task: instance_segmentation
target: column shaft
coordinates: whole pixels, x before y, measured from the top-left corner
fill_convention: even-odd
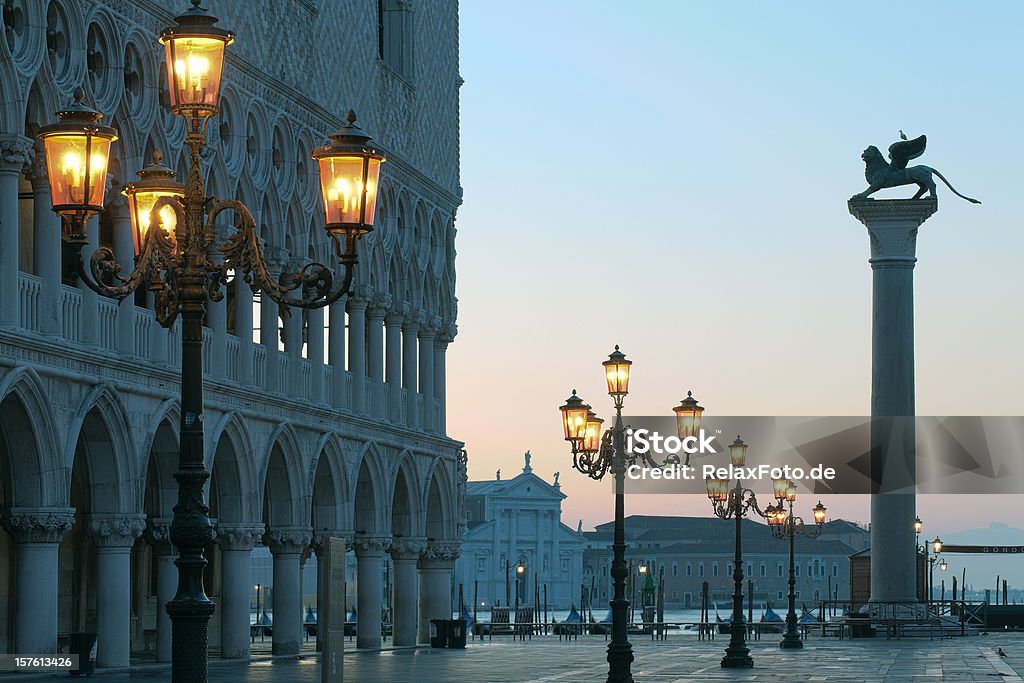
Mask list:
[[[176,593],[178,578],[178,571],[174,562],[177,557],[176,553],[162,553],[157,555],[157,577],[156,640],[156,661],[161,662],[170,662],[172,653],[172,641],[171,620],[165,609],[167,602],[173,599]]]
[[[365,299],[351,298],[348,303],[349,327],[349,366],[352,376],[352,399],[351,408],[355,413],[364,414],[368,411],[365,398],[366,376],[366,337],[365,316],[367,303]]]
[[[346,350],[345,337],[346,298],[342,297],[339,301],[331,304],[329,315],[328,352],[328,360],[332,368],[331,390],[332,396],[332,405],[339,408],[347,406],[346,393],[346,371],[345,354]]]
[[[60,217],[52,211],[52,204],[50,188],[46,171],[44,146],[40,140],[35,143],[35,159],[32,164],[33,211],[34,233],[33,256],[33,270],[41,278],[41,291],[39,317],[41,332],[48,335],[59,336],[62,332],[63,317],[62,313],[61,288],[62,227]]]
[[[307,314],[307,356],[311,369],[310,400],[316,404],[321,404],[325,402],[324,372],[324,313],[322,308],[309,310]]]
[[[401,316],[395,313],[390,313],[385,317],[386,337],[386,361],[385,368],[386,372],[385,379],[389,387],[389,404],[387,408],[387,418],[392,421],[398,421],[401,410],[401,386],[402,382],[401,367],[401,358],[402,352],[401,343],[401,326],[402,320]]]
[[[96,601],[97,623],[97,667],[127,667],[130,663],[130,590],[126,590],[130,583],[130,546],[110,546],[97,548],[97,584]]]
[[[369,413],[375,417],[385,417],[383,401],[384,345],[383,327],[385,310],[379,306],[375,305],[367,309],[367,356],[368,360],[367,375],[369,383],[370,408]]]
[[[250,654],[250,597],[252,588],[251,577],[251,549],[224,549],[222,553],[223,590],[220,607],[221,613],[221,657],[227,659],[247,659]],[[277,578],[276,572],[277,562],[275,558],[275,586]]]
[[[234,313],[234,328],[239,344],[238,371],[237,379],[239,383],[248,386],[254,385],[253,344],[253,309],[251,288],[240,278],[236,278],[234,289],[235,308]]]
[[[0,291],[5,293],[0,299],[0,326],[15,326],[19,324],[19,297],[18,281],[19,259],[18,191],[19,177],[23,165],[31,159],[32,147],[29,140],[20,136],[0,137]],[[9,156],[11,161],[3,161]]]
[[[131,223],[126,200],[123,196],[114,196],[107,205],[112,214],[112,227],[115,258],[122,267],[122,274],[126,275],[134,270],[135,258]],[[135,353],[134,335],[135,317],[134,295],[129,295],[119,303],[116,318],[117,350],[122,357],[133,357]]]
[[[423,406],[421,418],[423,431],[434,432],[436,427],[436,418],[433,401],[434,397],[434,345],[435,333],[432,328],[420,329],[419,338],[419,356],[420,370],[419,377],[420,391],[423,395]]]
[[[402,326],[403,340],[403,385],[406,391],[406,424],[411,427],[417,427],[420,423],[417,413],[417,348],[418,326],[415,322],[408,320]]]

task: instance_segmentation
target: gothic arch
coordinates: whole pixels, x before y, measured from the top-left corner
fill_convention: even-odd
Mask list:
[[[388,500],[386,486],[384,482],[388,481],[379,447],[371,441],[363,444],[360,452],[356,459],[356,475],[353,479],[352,499],[354,500],[353,525],[356,534],[367,534],[384,533],[387,528],[384,501]]]
[[[414,456],[408,450],[404,450],[399,455],[398,466],[395,471],[392,489],[391,503],[391,529],[395,537],[408,536],[422,536],[425,522],[423,515],[422,501],[419,493],[422,487],[414,460]]]
[[[312,463],[309,486],[311,493],[311,524],[315,532],[329,531],[333,532],[350,530],[352,526],[351,512],[349,504],[348,483],[345,475],[342,448],[335,435],[329,433],[322,437],[316,450],[317,456]]]
[[[209,499],[219,523],[243,524],[256,522],[260,518],[259,503],[262,493],[256,484],[257,476],[254,468],[255,450],[249,438],[249,431],[238,413],[230,412],[224,414],[213,429],[207,451],[212,459]]]
[[[111,384],[102,384],[95,387],[82,402],[79,412],[72,422],[68,440],[68,450],[65,461],[72,464],[70,477],[74,478],[76,460],[82,458],[83,473],[87,478],[93,513],[136,512],[138,478],[135,465],[136,459],[126,411],[119,396]]]
[[[425,486],[422,490],[426,525],[426,534],[428,538],[443,540],[452,540],[457,538],[455,529],[456,523],[455,517],[454,488],[448,470],[445,459],[437,456],[431,464]]]
[[[0,445],[0,451],[6,450],[9,470],[0,474],[4,479],[9,504],[16,506],[63,506],[67,498],[67,469],[59,456],[58,438],[54,428],[54,414],[47,398],[47,391],[35,371],[28,366],[9,371],[0,381],[0,434],[4,438]]]
[[[285,422],[276,428],[268,441],[270,445],[264,460],[266,464],[262,473],[263,517],[268,528],[287,526],[303,526],[308,524],[308,515],[310,508],[306,478],[300,474],[307,469],[303,467],[302,458],[294,428]]]

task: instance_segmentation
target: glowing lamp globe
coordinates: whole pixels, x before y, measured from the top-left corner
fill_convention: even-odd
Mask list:
[[[817,505],[813,509],[813,516],[816,524],[820,526],[824,523],[826,518],[827,512],[827,508],[819,501]]]
[[[718,502],[724,502],[728,496],[728,480],[717,478],[710,478],[706,480],[707,495],[710,500]]]
[[[326,220],[325,230],[334,237],[345,237],[346,250],[354,250],[356,240],[373,229],[381,163],[385,160],[383,154],[371,144],[371,137],[355,125],[356,113],[350,109],[346,114],[346,123],[329,136],[331,142],[314,150],[311,157],[318,162],[320,174],[321,192]]]
[[[780,518],[778,514],[780,508],[775,506],[774,504],[769,504],[765,511],[766,520],[770,527],[775,528],[780,524]]]
[[[565,440],[577,443],[583,440],[586,434],[588,417],[591,413],[591,407],[578,397],[574,389],[571,395],[559,409],[562,413],[564,436]]]
[[[44,143],[53,211],[66,217],[78,219],[68,221],[73,227],[72,240],[85,241],[85,218],[103,210],[110,145],[117,137],[115,128],[98,124],[102,114],[84,105],[85,90],[79,89],[74,96],[74,101],[67,109],[57,113],[59,122],[39,128],[37,136]]]
[[[600,418],[592,412],[588,412],[586,428],[579,450],[585,453],[592,454],[597,453],[600,449],[602,425],[604,420]]]
[[[916,516],[914,522],[914,528],[915,534],[921,534],[923,527],[923,523],[919,516]]]
[[[780,502],[786,499],[789,486],[789,482],[788,479],[782,478],[780,479],[772,479],[773,489],[774,498]]]
[[[619,346],[616,344],[614,351],[610,354],[608,359],[602,363],[605,370],[608,392],[611,397],[621,398],[628,394],[628,390],[631,361],[626,359],[626,356],[619,350]]]
[[[742,467],[745,463],[747,450],[748,446],[737,436],[736,440],[729,446],[731,463],[733,466]]]
[[[219,112],[219,96],[225,48],[235,40],[233,32],[213,26],[219,20],[199,5],[200,0],[192,0],[193,7],[175,18],[177,26],[165,28],[161,33],[159,41],[165,48],[171,112],[180,115],[206,117]]]
[[[698,401],[692,397],[692,392],[688,391],[686,398],[681,401],[680,405],[673,408],[677,421],[677,429],[679,438],[684,439],[694,436],[699,433],[701,427],[702,415],[704,408],[698,405]]]
[[[794,482],[790,481],[786,493],[786,500],[792,502],[796,501],[797,495],[797,487]]]
[[[943,543],[940,538],[936,537],[932,543],[933,547],[933,551],[936,555],[942,553]]]
[[[152,163],[137,173],[140,180],[127,185],[122,193],[128,198],[129,213],[132,226],[136,256],[140,253],[152,223],[152,212],[157,201],[163,197],[184,198],[184,186],[174,180],[175,172],[161,163],[163,156],[159,150],[154,150]],[[158,211],[157,224],[171,240],[175,240],[175,230],[177,226],[177,214],[171,206],[165,205]]]

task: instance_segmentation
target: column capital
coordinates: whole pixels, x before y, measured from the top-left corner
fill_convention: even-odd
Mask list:
[[[170,539],[170,529],[172,520],[168,518],[152,518],[147,521],[146,528],[143,534],[144,540],[153,548],[156,555],[172,555],[177,553]]]
[[[217,541],[223,551],[244,551],[251,550],[260,539],[264,533],[265,528],[261,526],[247,525],[219,524],[217,528]]]
[[[435,344],[445,347],[453,341],[458,332],[457,325],[453,322],[442,322],[438,327],[437,335],[435,340]]]
[[[353,546],[357,556],[364,557],[382,556],[385,551],[389,549],[392,543],[391,537],[385,536],[355,535]]]
[[[389,550],[390,554],[394,560],[417,560],[426,546],[426,539],[422,537],[394,537]]]
[[[3,512],[0,518],[0,524],[13,538],[16,543],[59,543],[65,534],[73,527],[75,519],[75,508],[13,507]]]
[[[350,293],[346,305],[346,309],[350,314],[355,311],[365,311],[369,305],[370,301],[365,291],[364,287]]]
[[[404,308],[404,312],[402,324],[402,329],[403,331],[411,334],[418,331],[421,321],[421,316],[420,311],[409,306],[407,304]]]
[[[47,193],[50,191],[46,161],[45,146],[42,140],[36,139],[33,143],[33,158],[25,164],[23,172],[31,183],[33,187],[34,192],[44,188]]]
[[[849,212],[869,230],[871,257],[869,261],[874,267],[886,267],[886,264],[902,267],[911,267],[916,260],[916,239],[919,226],[929,217],[937,211],[937,200],[933,198],[919,199],[881,200],[866,199],[850,200],[848,204]]]
[[[402,305],[393,305],[388,310],[385,316],[385,327],[402,326],[405,317]]]
[[[367,317],[372,320],[384,320],[392,302],[391,295],[383,294],[376,294],[370,299],[367,311]]]
[[[117,547],[130,548],[135,541],[143,532],[146,528],[146,519],[144,515],[138,514],[93,514],[88,517],[87,533],[94,544],[99,547]]]
[[[344,539],[346,546],[346,550],[351,549],[353,542],[353,531],[331,530],[322,529],[313,531],[310,546],[313,552],[320,558],[327,547],[327,540],[330,538],[339,538]]]
[[[418,335],[420,339],[434,339],[440,327],[440,318],[434,317],[428,315],[424,317],[420,326]]]
[[[288,253],[284,248],[263,244],[263,255],[265,264],[268,271],[276,277],[281,273],[286,266],[288,261]]]
[[[33,140],[22,135],[0,135],[0,173],[11,174],[21,173],[24,167],[33,161],[34,153]]]
[[[419,559],[419,564],[421,568],[451,568],[461,553],[461,541],[428,541]]]
[[[311,530],[307,527],[282,527],[268,530],[263,534],[264,543],[269,547],[273,555],[301,555],[306,546],[310,543],[312,536]]]

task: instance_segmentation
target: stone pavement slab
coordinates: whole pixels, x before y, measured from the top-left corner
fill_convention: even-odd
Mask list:
[[[986,636],[933,640],[924,638],[843,640],[811,637],[803,650],[780,650],[774,640],[750,643],[756,668],[745,670],[724,670],[719,664],[727,639],[705,641],[679,636],[660,643],[642,639],[633,642],[636,659],[632,670],[636,683],[687,683],[725,681],[882,683],[957,682],[1021,683],[1024,670],[1024,634],[995,634]],[[470,643],[466,650],[401,649],[379,652],[345,652],[345,681],[356,683],[448,683],[570,683],[604,680],[607,672],[604,638],[593,637],[565,643],[552,638],[536,638],[525,643],[506,640]],[[314,655],[243,663],[210,662],[210,683],[319,683],[319,663]],[[95,681],[142,680],[169,681],[169,668],[151,665],[120,673],[97,673]],[[55,675],[18,675],[0,680],[52,681]],[[1000,647],[1009,655],[1004,658],[996,653]]]

